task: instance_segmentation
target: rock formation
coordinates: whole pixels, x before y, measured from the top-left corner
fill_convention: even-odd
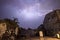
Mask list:
[[[19,33],[19,27],[16,21],[15,20],[7,19],[0,19],[0,40],[13,40],[17,39],[17,37]]]
[[[47,32],[46,31],[47,35],[51,35],[49,34],[53,35],[57,34],[56,33],[60,31],[60,9],[56,9],[58,10],[55,10],[47,14],[45,17],[43,24]]]

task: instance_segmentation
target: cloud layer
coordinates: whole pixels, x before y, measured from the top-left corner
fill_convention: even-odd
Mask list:
[[[0,16],[1,18],[7,18],[8,17],[9,18],[15,17],[19,19],[19,22],[20,22],[20,26],[23,26],[25,28],[31,27],[31,28],[37,28],[37,26],[38,26],[43,23],[44,17],[48,12],[52,11],[52,10],[60,8],[60,0],[0,0]],[[26,18],[29,18],[29,20],[27,20]],[[33,20],[31,20],[31,17]],[[34,20],[34,21],[33,21]]]

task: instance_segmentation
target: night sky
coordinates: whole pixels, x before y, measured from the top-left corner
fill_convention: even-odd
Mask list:
[[[60,7],[60,0],[0,0],[0,18],[12,18],[10,19],[14,18],[18,18],[18,19],[20,23],[19,25],[24,28],[36,28],[41,24],[43,23],[44,18],[46,14],[55,9],[59,9]]]

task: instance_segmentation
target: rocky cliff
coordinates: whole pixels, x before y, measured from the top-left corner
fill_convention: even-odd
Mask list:
[[[47,14],[45,17],[43,24],[47,32],[46,31],[47,35],[48,35],[52,34],[53,35],[59,32],[60,30],[60,9],[56,9],[58,10],[55,10]]]
[[[17,21],[9,19],[0,19],[0,40],[16,40],[17,39],[18,40],[19,31],[20,31],[19,27],[17,23]]]

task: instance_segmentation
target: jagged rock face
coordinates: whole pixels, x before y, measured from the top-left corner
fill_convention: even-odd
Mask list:
[[[6,27],[6,23],[0,23],[0,36],[1,36],[5,33]]]
[[[52,30],[51,34],[53,31],[58,31],[56,32],[60,31],[60,10],[55,10],[51,12],[46,15],[44,20],[43,24],[46,30],[51,31]]]
[[[8,40],[10,38],[11,39],[13,40],[16,39],[17,35],[19,35],[18,30],[19,32],[19,27],[17,23],[13,20],[8,19],[6,20],[1,20],[0,18],[0,40]],[[8,38],[8,37],[9,37],[9,38]]]

